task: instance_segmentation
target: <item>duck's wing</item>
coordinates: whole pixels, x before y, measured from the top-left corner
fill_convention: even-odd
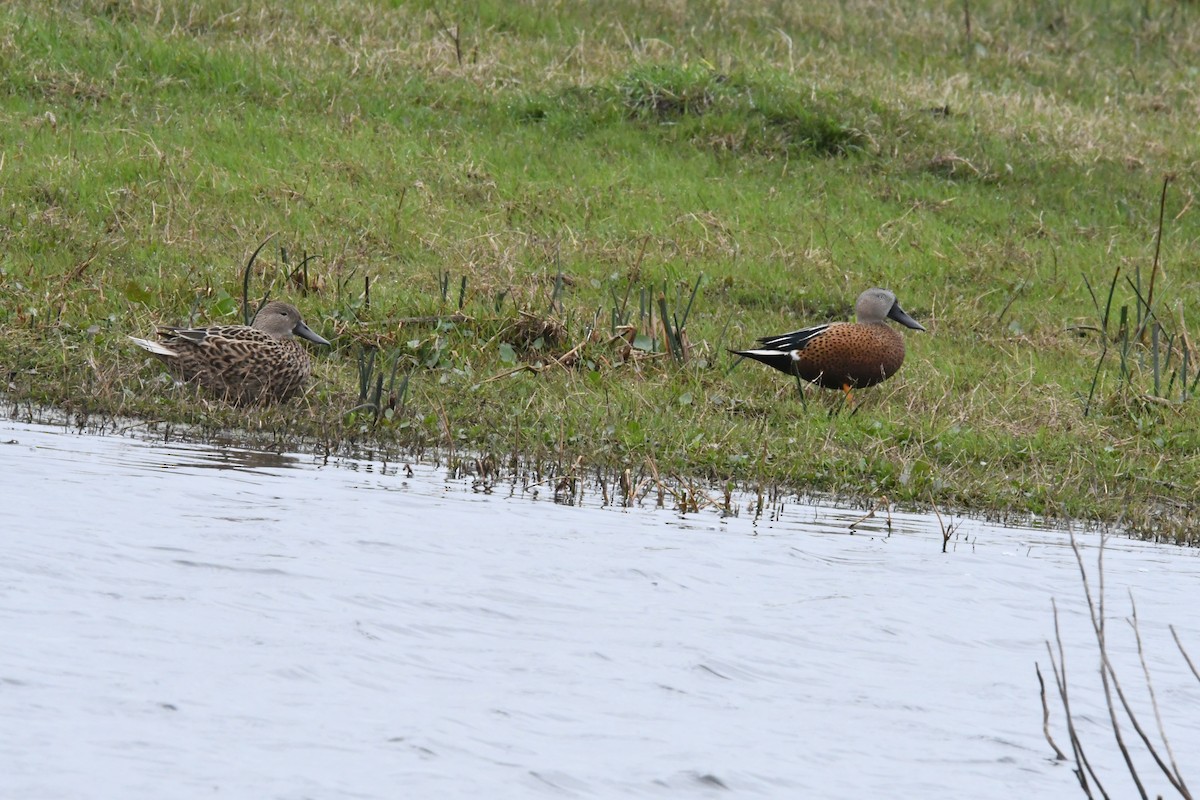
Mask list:
[[[839,323],[827,323],[805,328],[779,335],[763,337],[758,340],[763,346],[762,351],[780,351],[785,353],[806,348],[815,338],[826,331],[833,325]]]
[[[173,327],[160,327],[158,330],[159,337],[168,342],[181,340],[194,345],[201,345],[217,328],[199,328],[193,329]]]
[[[167,342],[182,340],[194,345],[203,345],[209,348],[218,348],[242,343],[254,347],[263,347],[277,344],[279,340],[263,331],[240,325],[191,328],[164,327],[159,329],[159,335]]]

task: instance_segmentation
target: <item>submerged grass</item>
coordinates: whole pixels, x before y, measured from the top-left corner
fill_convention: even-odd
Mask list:
[[[11,403],[51,403],[84,417],[121,414],[212,431],[235,427],[279,444],[427,448],[562,475],[595,475],[616,494],[656,473],[872,502],[877,497],[1001,516],[1073,517],[1177,541],[1200,543],[1200,404],[1191,329],[1200,287],[1196,264],[1200,20],[1193,4],[981,2],[963,6],[860,0],[837,3],[392,4],[136,0],[17,3],[0,5],[0,364]],[[302,403],[244,413],[175,387],[125,339],[161,324],[240,320],[241,264],[271,234],[249,273],[249,295],[291,299],[335,348],[317,356],[317,383]],[[931,334],[908,334],[909,360],[889,383],[858,393],[859,409],[831,414],[838,398],[813,391],[803,406],[792,383],[747,363],[732,369],[724,348],[811,323],[847,318],[856,294],[870,285],[888,285]]]

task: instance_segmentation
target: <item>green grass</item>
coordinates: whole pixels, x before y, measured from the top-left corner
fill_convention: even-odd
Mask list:
[[[1129,2],[825,3],[438,3],[26,2],[0,5],[0,363],[12,404],[50,403],[85,417],[119,414],[215,431],[229,426],[289,446],[447,448],[554,474],[581,470],[613,483],[622,470],[865,501],[875,496],[1010,518],[1033,514],[1123,526],[1152,537],[1200,542],[1200,414],[1192,352],[1186,393],[1179,375],[1200,297],[1196,113],[1200,100],[1200,15],[1194,4]],[[171,387],[125,336],[189,320],[240,321],[241,270],[256,246],[274,236],[255,263],[251,292],[292,299],[335,348],[318,356],[318,382],[304,403],[245,414]],[[846,319],[859,290],[888,285],[931,333],[906,333],[909,357],[897,378],[859,394],[859,410],[837,413],[834,393],[797,400],[794,383],[749,362],[733,368],[723,349],[821,320]],[[663,352],[658,294],[678,317],[701,279],[686,327],[691,357],[683,364]],[[1153,338],[1133,335],[1154,273],[1153,311],[1162,327],[1156,388]],[[1169,173],[1158,271],[1154,265],[1160,194]]]

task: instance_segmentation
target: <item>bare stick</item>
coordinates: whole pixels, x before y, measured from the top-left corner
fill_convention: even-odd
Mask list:
[[[461,66],[463,61],[461,40],[459,23],[455,23],[452,31],[450,27],[443,19],[436,6],[432,8],[438,24],[442,29],[442,33],[451,40],[454,46],[457,64]]]
[[[438,410],[440,419],[446,439],[448,450],[448,465],[452,466],[454,461],[455,448],[453,439],[453,435],[450,428],[448,417],[444,404],[439,402]]]
[[[1181,643],[1177,632],[1174,626],[1168,626],[1180,651],[1192,673],[1197,680],[1200,681],[1200,674],[1193,662]]]
[[[454,313],[449,315],[436,315],[396,318],[384,321],[384,324],[392,325],[417,324],[430,324],[443,322],[460,323],[473,321],[470,316],[460,313]]]
[[[1103,797],[1107,800],[1108,796],[1086,757],[1082,743],[1074,724],[1074,719],[1071,713],[1066,675],[1065,650],[1063,645],[1056,602],[1051,599],[1055,631],[1055,639],[1058,650],[1057,660],[1049,642],[1046,643],[1055,677],[1056,684],[1064,710],[1069,738],[1076,763],[1075,774],[1082,790],[1088,798],[1094,798],[1089,781],[1089,777]]]
[[[947,527],[943,521],[936,503],[933,501],[931,492],[930,502],[938,521],[943,536],[942,551],[945,554],[948,542],[953,534],[955,526],[953,522]]]
[[[518,373],[527,371],[536,374],[540,373],[542,368],[531,364],[523,364],[511,369],[503,371],[497,374],[479,381],[479,385],[483,385]]]
[[[1043,712],[1043,732],[1047,741],[1055,752],[1056,759],[1062,761],[1068,759],[1054,741],[1050,733],[1049,724],[1049,710],[1047,700],[1045,682],[1039,666],[1035,663],[1035,670],[1039,684],[1040,690],[1040,696]]]
[[[242,300],[244,325],[252,325],[252,317],[250,314],[248,302],[248,289],[252,265],[261,251],[266,245],[276,234],[272,233],[258,246],[249,259],[243,273],[243,285]]]
[[[890,501],[886,495],[881,495],[874,503],[870,510],[867,513],[851,522],[848,527],[852,530],[857,530],[857,526],[869,519],[875,517],[876,513],[882,509],[886,514],[886,526],[890,534],[892,527],[892,521],[890,511]]]
[[[1070,543],[1083,576],[1084,592],[1095,637],[1099,646],[1101,661],[1100,673],[1114,738],[1125,762],[1127,769],[1139,792],[1139,796],[1145,800],[1149,800],[1133,762],[1121,732],[1112,695],[1115,688],[1119,696],[1123,694],[1120,689],[1115,673],[1108,658],[1105,635],[1104,608],[1103,535],[1101,537],[1098,558],[1098,603],[1093,601],[1090,586],[1087,582],[1081,551],[1071,528],[1070,535]]]
[[[1164,763],[1151,743],[1134,720],[1134,725],[1151,755],[1172,786],[1185,798],[1191,796],[1184,782],[1165,731],[1145,656],[1137,618],[1136,605],[1130,590],[1130,601],[1132,609],[1130,623],[1135,635],[1137,650],[1160,737],[1170,762],[1170,768]],[[1126,712],[1130,713],[1127,706]]]
[[[1149,286],[1146,301],[1147,318],[1143,323],[1143,330],[1139,330],[1139,340],[1149,319],[1153,297],[1156,277],[1159,271],[1161,244],[1165,212],[1165,205],[1167,189],[1174,176],[1169,172],[1164,177],[1160,200],[1160,212],[1156,238],[1156,244]]]

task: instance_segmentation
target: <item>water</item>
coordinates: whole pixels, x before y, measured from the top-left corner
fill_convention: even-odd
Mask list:
[[[1110,735],[1076,563],[1064,534],[963,521],[946,555],[936,519],[898,514],[891,534],[876,520],[852,536],[846,524],[862,512],[788,505],[776,521],[656,510],[558,506],[545,500],[477,494],[432,466],[412,465],[413,473],[363,461],[320,466],[310,457],[73,434],[54,427],[0,422],[0,542],[0,798],[491,798],[677,796],[1004,798],[1081,796],[1068,763],[1056,763],[1043,736],[1034,662],[1052,680],[1044,641],[1053,637],[1052,597],[1058,601],[1075,715],[1092,760],[1115,797],[1134,792]],[[1170,623],[1200,662],[1197,551],[1116,539],[1104,550],[1111,656],[1146,726],[1155,730],[1127,618],[1133,591],[1161,713],[1182,770],[1200,771],[1200,691],[1169,636]],[[1143,757],[1142,774],[1151,793],[1170,789]],[[1069,748],[1058,702],[1051,727],[1060,747]],[[1082,536],[1092,571],[1098,536]]]

